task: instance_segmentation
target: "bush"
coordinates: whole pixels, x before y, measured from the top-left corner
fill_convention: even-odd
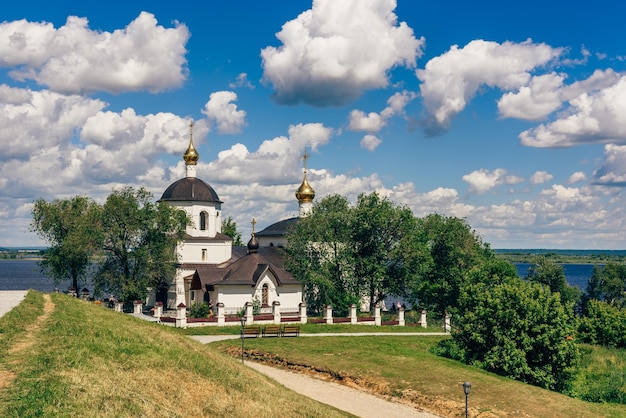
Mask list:
[[[205,302],[201,304],[193,303],[189,309],[188,316],[192,318],[205,318],[209,316],[210,312],[210,308],[208,304],[208,303]]]
[[[561,303],[560,294],[552,294],[549,289],[517,279],[512,279],[504,283],[487,285],[482,283],[466,287],[461,295],[459,305],[461,314],[457,325],[452,334],[453,340],[457,347],[443,347],[451,354],[463,353],[465,362],[498,374],[541,387],[562,392],[567,390],[576,370],[579,357],[578,349],[572,337],[574,331],[573,320]]]
[[[612,306],[607,303],[594,300],[590,300],[587,305],[587,315],[580,319],[579,332],[579,339],[583,342],[601,345],[607,347],[626,348],[626,310]]]

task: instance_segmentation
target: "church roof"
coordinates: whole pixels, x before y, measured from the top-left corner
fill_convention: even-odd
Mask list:
[[[223,203],[219,198],[217,194],[213,188],[202,180],[194,177],[186,177],[173,183],[166,189],[161,198],[160,201],[193,201],[204,202]]]
[[[289,284],[300,284],[283,266],[283,250],[273,247],[260,247],[257,252],[249,253],[245,246],[233,247],[233,256],[229,261],[220,265],[184,265],[183,268],[195,268],[196,272],[193,277],[190,289],[197,290],[212,285],[245,285],[254,286],[265,272],[269,270],[276,280],[279,286]]]
[[[275,223],[267,227],[261,231],[255,234],[258,236],[264,237],[269,236],[284,236],[286,233],[299,219],[297,216],[293,218],[286,219]]]

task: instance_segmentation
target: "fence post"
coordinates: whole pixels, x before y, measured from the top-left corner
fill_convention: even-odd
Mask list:
[[[357,324],[357,311],[356,304],[351,304],[350,307],[350,321],[352,325]]]
[[[333,322],[333,316],[332,307],[329,303],[329,305],[326,305],[325,315],[325,319],[327,324],[332,324]]]
[[[163,304],[162,302],[156,302],[154,306],[153,316],[159,318],[162,316]]]
[[[115,312],[123,312],[123,302],[115,302],[114,309]]]
[[[225,326],[225,312],[224,305],[222,302],[218,302],[216,306],[217,312],[217,320],[218,326]]]
[[[306,303],[302,302],[299,304],[300,314],[300,321],[302,324],[306,324],[307,322],[307,309],[306,311],[307,306]]]
[[[186,328],[187,326],[186,310],[186,306],[184,303],[180,303],[177,307],[176,326],[176,328]]]
[[[245,324],[248,325],[252,325],[254,322],[254,316],[253,303],[249,301],[245,303]]]
[[[427,328],[427,311],[423,309],[420,312],[420,323],[421,327],[426,328]]]
[[[134,302],[134,312],[132,312],[136,315],[138,315],[142,314],[143,303],[141,300],[137,300],[135,301]]]
[[[405,326],[405,308],[403,307],[401,307],[398,312],[398,325],[401,326]]]
[[[450,315],[446,313],[444,317],[444,332],[451,332],[451,317]]]
[[[379,304],[376,304],[374,313],[375,323],[376,326],[381,326],[381,309]]]
[[[273,320],[275,325],[280,325],[281,323],[280,303],[279,301],[273,301],[272,306],[273,314],[274,318]]]

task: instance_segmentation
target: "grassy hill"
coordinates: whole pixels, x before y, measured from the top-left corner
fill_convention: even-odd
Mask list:
[[[31,291],[21,305],[0,319],[0,417],[62,416],[87,417],[192,417],[196,416],[239,417],[247,416],[270,417],[320,417],[347,416],[341,412],[294,393],[240,364],[240,342],[236,340],[203,346],[185,336],[195,330],[180,330],[149,323],[62,295],[45,295]],[[316,374],[383,395],[414,402],[442,416],[457,417],[464,416],[464,397],[461,385],[465,381],[473,382],[470,397],[471,416],[492,417],[626,417],[626,405],[593,404],[501,377],[431,354],[429,350],[441,337],[398,336],[248,339],[245,343],[248,354],[260,360]],[[237,327],[209,328],[215,333],[237,333]],[[346,325],[330,329],[324,326],[323,331],[346,331]],[[621,364],[614,357],[613,366]]]
[[[143,321],[59,294],[47,295],[31,291],[23,303],[0,319],[0,417],[66,416],[79,417],[197,417],[205,416],[230,417],[258,417],[347,416],[341,412],[290,391],[242,365],[236,360],[198,343],[167,327]]]

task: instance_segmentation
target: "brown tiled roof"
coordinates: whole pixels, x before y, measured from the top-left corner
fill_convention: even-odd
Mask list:
[[[196,269],[191,284],[191,290],[198,290],[213,285],[247,285],[254,286],[265,271],[270,271],[276,279],[278,286],[289,284],[297,284],[301,283],[283,268],[283,250],[275,247],[261,247],[258,252],[247,254],[247,247],[233,247],[233,254],[231,259],[219,265],[195,264],[185,264],[180,266],[181,268]]]

